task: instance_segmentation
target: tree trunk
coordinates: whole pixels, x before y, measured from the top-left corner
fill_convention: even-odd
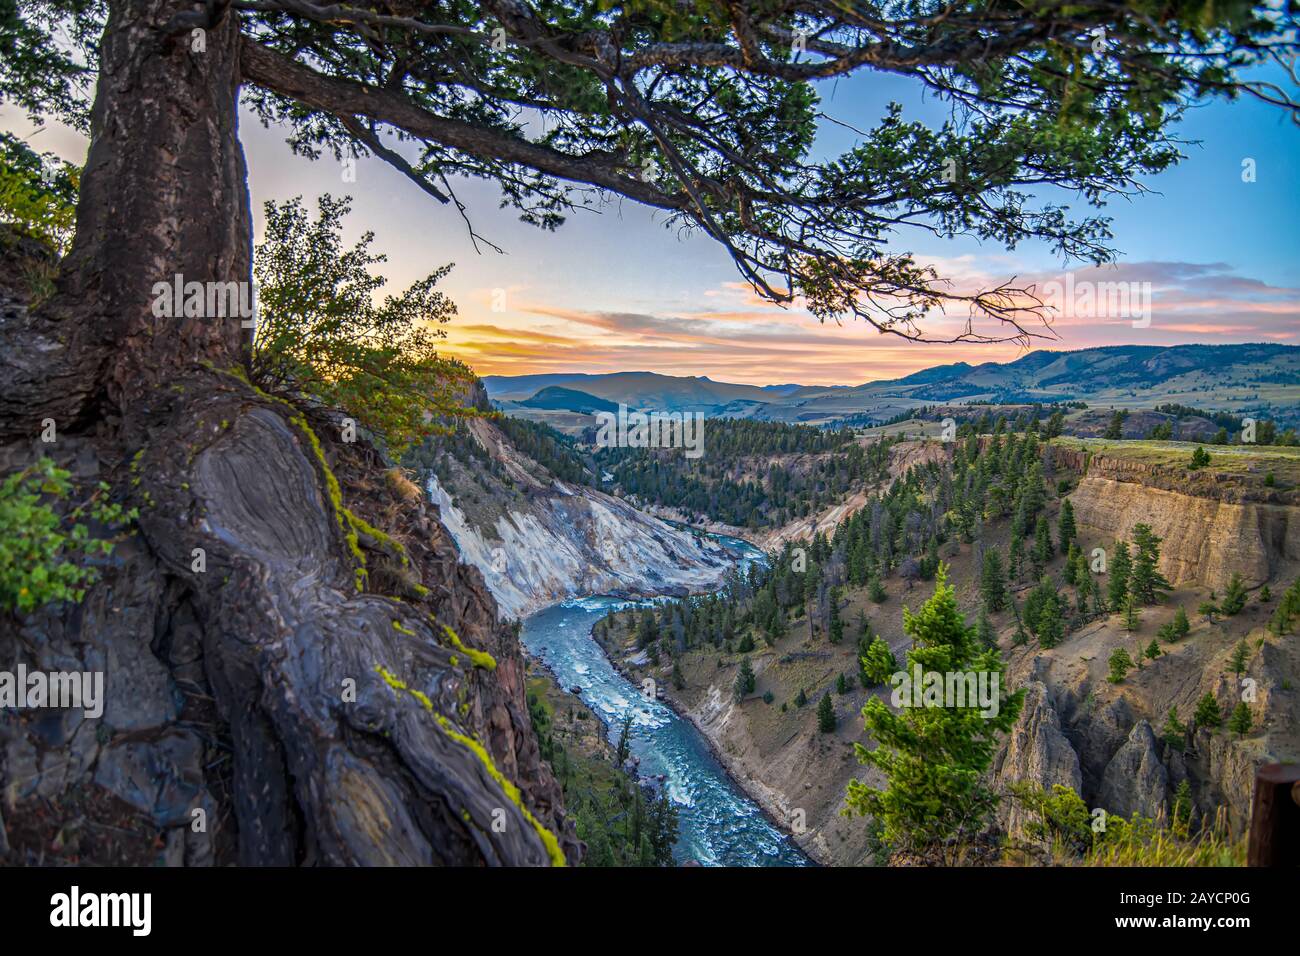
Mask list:
[[[143,863],[162,862],[272,864],[555,863],[579,853],[554,780],[539,755],[526,708],[522,656],[475,570],[460,564],[450,538],[424,502],[396,501],[370,492],[386,463],[364,442],[344,443],[328,414],[304,415],[249,386],[239,365],[247,334],[239,318],[168,317],[155,308],[154,283],[250,281],[251,226],[243,156],[237,137],[238,27],[234,14],[205,30],[201,51],[189,32],[171,37],[161,28],[195,5],[176,0],[117,0],[111,3],[73,248],[49,307],[0,323],[0,440],[0,470],[48,453],[82,480],[109,479],[117,497],[140,508],[137,530],[118,545],[82,605],[50,607],[21,619],[15,641],[0,632],[0,669],[104,671],[107,703],[101,719],[63,710],[55,727],[0,715],[0,787],[11,801],[5,815],[10,859],[23,863],[59,844],[94,862]],[[58,441],[50,445],[31,442],[46,417],[56,418]],[[393,536],[373,531],[382,513]]]

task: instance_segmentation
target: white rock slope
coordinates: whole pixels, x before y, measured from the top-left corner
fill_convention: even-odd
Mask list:
[[[505,616],[521,617],[559,600],[594,593],[643,595],[701,590],[720,582],[730,562],[727,551],[713,541],[675,527],[638,510],[620,499],[583,487],[553,481],[550,494],[530,496],[525,509],[510,511],[498,518],[490,533],[472,526],[434,476],[428,476],[428,495],[441,511],[441,520],[456,540],[464,561],[478,566]]]

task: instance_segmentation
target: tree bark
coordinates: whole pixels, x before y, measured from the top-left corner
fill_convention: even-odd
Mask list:
[[[79,854],[96,862],[153,862],[161,838],[165,862],[272,864],[538,864],[576,859],[580,847],[560,807],[560,790],[540,757],[527,712],[521,654],[475,570],[460,564],[450,538],[425,504],[367,496],[385,462],[364,442],[346,443],[324,412],[311,417],[254,389],[240,371],[247,335],[240,318],[168,317],[153,307],[155,282],[250,282],[251,220],[237,121],[239,33],[234,13],[206,29],[200,51],[189,33],[168,36],[164,26],[195,7],[180,0],[114,0],[110,7],[74,245],[46,309],[1,311],[0,470],[48,453],[86,482],[107,477],[117,498],[141,509],[137,530],[118,545],[83,603],[45,608],[0,633],[0,668],[104,671],[107,702],[102,719],[63,713],[58,734],[0,713],[0,789],[18,803],[6,816],[11,854],[21,863],[62,839],[61,816],[140,836],[107,847],[88,836]],[[31,442],[46,417],[56,418],[59,439],[49,446]],[[374,532],[382,514],[397,538]]]

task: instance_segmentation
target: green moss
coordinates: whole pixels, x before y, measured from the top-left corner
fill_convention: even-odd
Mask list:
[[[415,632],[404,627],[399,620],[392,620],[392,628],[399,633],[412,637],[417,636]]]
[[[488,652],[474,650],[464,645],[454,630],[444,624],[442,627],[445,634],[454,647],[466,655],[476,666],[484,668],[490,671],[495,669],[497,665],[495,660]]]
[[[448,719],[435,711],[428,696],[412,688],[381,665],[376,665],[375,669],[398,697],[402,691],[416,699],[433,717],[438,727],[452,739],[466,747],[479,759],[488,775],[494,780],[538,834],[547,852],[553,866],[561,867],[566,865],[566,860],[554,834],[541,824],[524,804],[519,788],[499,771],[487,750],[474,738],[456,730]]]

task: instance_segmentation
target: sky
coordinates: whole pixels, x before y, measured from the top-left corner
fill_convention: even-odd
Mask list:
[[[477,232],[506,250],[477,252],[456,209],[438,204],[381,161],[363,158],[350,174],[331,158],[312,162],[289,152],[283,129],[267,129],[245,111],[241,119],[258,239],[264,200],[352,195],[347,239],[374,231],[374,249],[388,255],[382,270],[394,292],[450,261],[456,266],[440,286],[458,305],[458,314],[446,327],[445,351],[465,360],[479,374],[648,371],[752,384],[853,384],[898,377],[939,363],[1015,360],[1024,350],[1014,343],[924,345],[881,334],[862,321],[823,324],[796,305],[785,309],[764,302],[743,282],[725,252],[709,239],[666,230],[662,217],[630,201],[575,214],[555,233],[520,224],[489,182],[455,183]],[[1013,251],[967,239],[942,240],[918,231],[900,234],[894,249],[907,249],[967,290],[1016,278],[1016,285],[1064,283],[1067,270],[1079,281],[1151,283],[1149,322],[1124,316],[1101,318],[1081,307],[1054,320],[1055,339],[1035,342],[1037,348],[1076,349],[1100,345],[1265,342],[1300,343],[1300,127],[1273,107],[1245,100],[1200,105],[1176,131],[1191,144],[1182,164],[1145,182],[1148,194],[1108,205],[1119,262],[1099,270],[1059,261],[1047,247],[1021,246]],[[904,117],[940,122],[947,110],[904,78],[874,74],[822,85],[823,110],[861,129],[875,123],[891,100],[904,104]],[[24,135],[33,146],[80,164],[88,145],[77,133],[53,125],[37,132],[13,109],[0,106],[0,127]],[[855,133],[828,124],[817,148],[838,152],[853,145]],[[963,314],[931,319],[926,331],[939,338],[965,320]],[[1084,212],[1084,203],[1056,192],[1052,196]],[[1243,162],[1253,160],[1254,181],[1243,181]]]

